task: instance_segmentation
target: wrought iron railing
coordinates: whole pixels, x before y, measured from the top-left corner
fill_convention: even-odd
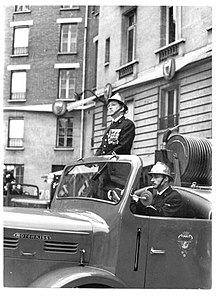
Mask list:
[[[16,93],[11,93],[11,100],[22,100],[26,98],[26,92],[14,92]]]
[[[30,6],[28,5],[15,5],[15,11],[18,12],[29,11],[30,10]]]
[[[8,146],[11,147],[15,147],[13,148],[18,147],[23,147],[24,141],[24,139],[22,138],[9,138],[9,141]]]
[[[179,122],[179,114],[175,114],[167,116],[163,117],[160,117],[159,120],[159,130],[161,130],[177,126]]]
[[[17,55],[28,54],[28,47],[14,47],[13,52],[14,55]]]
[[[179,46],[180,45],[176,44],[174,45],[173,45],[162,50],[159,54],[159,60],[160,62],[165,60],[169,57],[173,56],[178,55],[179,51]]]
[[[128,75],[133,74],[133,64],[129,65],[128,65],[124,67],[119,70],[119,79],[120,79]]]

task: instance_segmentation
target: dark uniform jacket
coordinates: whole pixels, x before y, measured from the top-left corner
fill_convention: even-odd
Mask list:
[[[156,216],[177,217],[185,217],[185,206],[181,195],[175,190],[174,190],[170,187],[169,187],[160,195],[156,195],[153,199],[152,203],[151,204],[155,209],[148,207],[144,206],[139,199],[138,202],[132,201],[131,204],[131,211],[137,214],[148,215]]]
[[[130,154],[130,152],[135,135],[135,126],[133,122],[123,116],[118,121],[111,123],[104,135],[102,139],[102,142],[96,153],[97,156],[102,155],[110,154],[114,151],[117,154]]]

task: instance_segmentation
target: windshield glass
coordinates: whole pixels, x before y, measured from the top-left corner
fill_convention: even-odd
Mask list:
[[[71,198],[75,197],[80,198],[91,198],[100,199],[117,203],[121,200],[130,172],[131,165],[128,163],[117,163],[113,162],[103,163],[92,163],[66,167],[64,175],[58,188],[57,195],[59,197]]]

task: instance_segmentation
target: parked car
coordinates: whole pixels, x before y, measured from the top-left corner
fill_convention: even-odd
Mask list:
[[[39,193],[39,189],[37,185],[29,184],[20,184],[12,183],[8,189],[3,197],[4,201],[4,206],[17,207],[28,207],[47,208],[49,204],[49,201],[45,200],[41,200],[39,199],[40,195]]]

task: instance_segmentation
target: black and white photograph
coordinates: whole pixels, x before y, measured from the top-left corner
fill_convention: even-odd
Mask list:
[[[72,289],[58,293],[79,294],[90,291],[82,289],[119,289],[120,294],[127,294],[122,289],[139,289],[131,292],[156,295],[163,294],[161,289],[179,294],[198,293],[212,294],[213,282],[212,231],[213,177],[213,113],[216,106],[213,102],[212,36],[213,10],[212,2],[159,2],[95,2],[71,1],[22,3],[13,1],[2,5],[2,97],[2,137],[3,197],[2,218],[4,245],[2,255],[3,291],[7,294],[14,288],[50,289],[67,288]],[[110,290],[94,290],[105,294]]]

